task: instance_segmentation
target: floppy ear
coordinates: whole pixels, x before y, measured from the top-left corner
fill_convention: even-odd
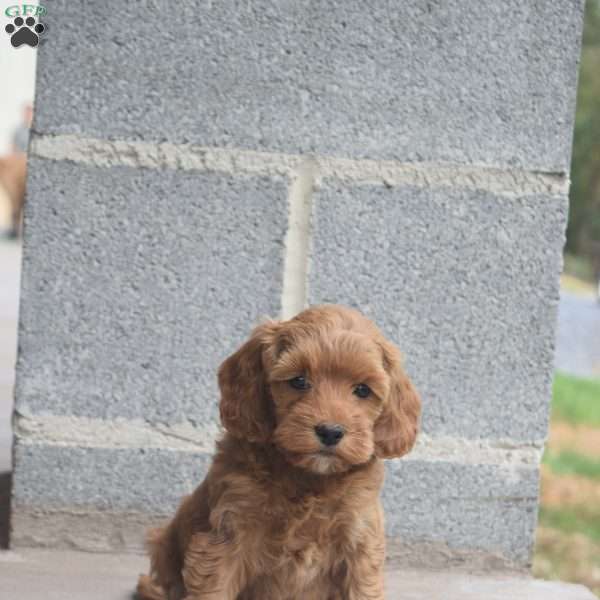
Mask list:
[[[418,393],[402,368],[400,354],[398,350],[387,341],[382,344],[384,359],[384,366],[391,379],[390,388],[383,411],[376,422],[374,431],[375,443],[375,453],[380,458],[390,458],[399,457],[409,452],[415,443],[421,409],[421,403]]]
[[[263,357],[273,342],[274,334],[277,326],[277,322],[269,322],[256,327],[250,337],[238,350],[221,364],[218,373],[218,380],[221,393],[220,408],[221,422],[228,432],[238,438],[244,438],[252,442],[264,443],[269,439],[274,427],[274,418],[270,393],[264,371]]]

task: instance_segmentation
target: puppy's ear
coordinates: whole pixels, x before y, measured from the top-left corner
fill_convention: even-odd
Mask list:
[[[415,443],[421,409],[421,404],[419,396],[416,390],[401,366],[400,352],[390,343],[386,341],[381,344],[384,358],[384,366],[391,379],[390,388],[384,409],[376,422],[374,431],[376,455],[381,458],[390,458],[399,457],[407,453]]]
[[[255,442],[264,443],[269,439],[274,427],[274,420],[270,393],[266,378],[264,361],[271,347],[278,324],[274,322],[269,322],[256,327],[247,342],[221,364],[218,373],[218,380],[221,393],[220,414],[222,424],[233,436]]]

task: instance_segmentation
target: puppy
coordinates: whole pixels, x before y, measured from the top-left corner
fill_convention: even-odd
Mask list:
[[[249,340],[220,366],[218,377],[221,394],[220,415],[226,433],[218,443],[212,466],[203,483],[183,501],[169,525],[150,534],[151,575],[139,577],[138,595],[149,600],[382,600],[385,543],[382,507],[378,499],[384,472],[382,459],[403,456],[415,443],[420,410],[419,396],[401,367],[399,352],[368,319],[355,310],[333,305],[312,307],[286,322],[267,322],[254,330]]]

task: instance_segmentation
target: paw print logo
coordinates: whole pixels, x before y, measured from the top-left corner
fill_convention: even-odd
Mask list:
[[[11,35],[10,39],[12,46],[16,48],[24,44],[35,47],[39,44],[39,37],[45,30],[45,26],[41,23],[36,23],[36,18],[29,16],[25,20],[21,17],[16,17],[13,22],[13,24],[6,25],[5,30],[7,34]]]

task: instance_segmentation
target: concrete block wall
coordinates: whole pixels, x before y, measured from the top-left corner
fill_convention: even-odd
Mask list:
[[[583,1],[451,0],[444,2],[281,1],[231,2],[58,2],[48,6],[48,41],[39,49],[36,108],[27,198],[17,387],[13,545],[72,546],[95,550],[138,549],[144,526],[171,513],[181,495],[193,489],[205,473],[218,429],[216,369],[262,315],[289,317],[307,303],[340,302],[363,309],[401,347],[424,402],[422,432],[416,450],[403,460],[390,462],[384,491],[390,559],[411,564],[523,568],[529,562],[537,511],[539,462],[547,429],[558,283],[567,212],[568,174]]]

